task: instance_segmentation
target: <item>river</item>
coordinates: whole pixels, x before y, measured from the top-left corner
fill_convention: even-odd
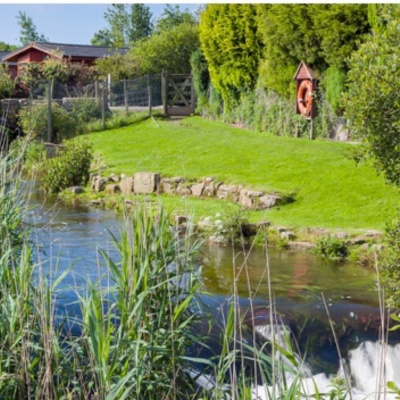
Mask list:
[[[262,336],[267,340],[269,319],[267,311],[270,299],[270,289],[275,309],[287,318],[296,335],[299,350],[307,353],[306,360],[309,378],[314,378],[323,389],[330,385],[328,374],[336,374],[341,367],[340,359],[327,315],[327,309],[334,324],[338,342],[351,377],[353,397],[371,395],[377,391],[376,379],[380,365],[382,347],[378,339],[380,324],[375,272],[357,266],[353,263],[325,260],[306,252],[272,250],[259,247],[246,248],[203,244],[196,258],[196,262],[201,268],[201,289],[211,295],[204,296],[204,302],[223,310],[231,296],[235,284],[241,307],[249,309],[249,297],[260,310],[254,328]],[[71,309],[79,291],[85,290],[88,278],[94,282],[101,277],[103,285],[109,285],[106,270],[99,254],[99,249],[105,250],[113,257],[118,257],[112,242],[111,233],[118,236],[123,221],[113,212],[78,203],[74,204],[55,203],[53,199],[44,199],[38,192],[34,192],[31,199],[31,207],[25,222],[33,227],[31,238],[39,250],[37,256],[41,271],[52,279],[70,267],[69,272],[63,282],[63,291],[58,300],[59,309],[67,308]],[[399,334],[391,337],[383,359],[388,379],[400,384],[400,355]],[[262,398],[263,387],[256,394]]]

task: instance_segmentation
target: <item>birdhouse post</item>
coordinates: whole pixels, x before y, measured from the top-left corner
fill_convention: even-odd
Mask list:
[[[316,97],[316,93],[318,89],[318,80],[314,71],[310,68],[303,62],[301,62],[293,79],[296,81],[296,114],[299,114],[311,122],[310,139],[313,139],[314,128],[313,123],[313,119],[317,116]]]

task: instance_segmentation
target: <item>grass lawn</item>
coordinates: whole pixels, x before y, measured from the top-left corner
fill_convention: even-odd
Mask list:
[[[353,144],[281,137],[231,127],[225,124],[196,117],[191,117],[178,121],[158,120],[159,127],[150,119],[128,127],[85,135],[94,145],[95,150],[109,167],[109,172],[132,174],[139,171],[158,172],[165,176],[183,176],[189,178],[200,178],[204,176],[212,176],[226,183],[241,184],[248,188],[294,194],[295,202],[266,212],[251,213],[251,220],[266,218],[275,224],[297,227],[313,227],[347,229],[382,229],[387,221],[392,218],[400,199],[396,191],[384,183],[371,166],[355,164],[351,157]],[[224,206],[221,201],[185,201],[185,207],[201,203],[202,211],[208,207],[213,211]],[[182,200],[176,199],[177,207]]]

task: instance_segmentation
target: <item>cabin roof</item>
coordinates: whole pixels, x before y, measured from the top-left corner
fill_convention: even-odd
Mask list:
[[[102,58],[108,56],[118,53],[123,55],[127,52],[128,48],[115,49],[105,46],[80,45],[74,44],[69,44],[46,42],[31,42],[31,43],[8,54],[2,59],[5,61],[16,61],[15,57],[22,53],[32,48],[43,52],[50,55],[57,56],[60,58],[67,57],[74,57],[92,59]]]

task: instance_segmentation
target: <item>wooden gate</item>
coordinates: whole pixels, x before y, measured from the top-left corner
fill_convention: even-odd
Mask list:
[[[168,116],[189,116],[195,112],[196,104],[196,98],[193,83],[193,79],[191,74],[170,74],[166,72],[163,72],[162,77],[162,94],[164,114]]]

